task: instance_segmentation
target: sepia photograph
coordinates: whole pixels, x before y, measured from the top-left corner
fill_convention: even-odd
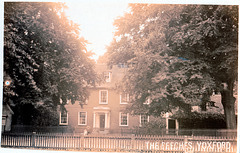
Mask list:
[[[75,1],[4,1],[1,10],[2,32],[1,75],[2,79],[1,90],[1,105],[0,110],[2,117],[0,152],[23,152],[27,151],[36,152],[46,151],[57,152],[105,152],[172,153],[238,153],[238,80],[239,6],[237,2],[226,4],[201,4],[141,2],[103,0]]]

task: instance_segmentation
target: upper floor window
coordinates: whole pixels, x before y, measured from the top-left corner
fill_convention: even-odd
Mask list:
[[[88,104],[88,100],[87,98],[84,102],[84,104]]]
[[[128,126],[128,120],[129,114],[128,113],[124,113],[120,112],[119,117],[119,126]]]
[[[100,90],[99,93],[99,104],[107,104],[108,102],[108,91],[106,90]]]
[[[71,99],[66,99],[65,105],[66,104],[70,104],[71,103]],[[61,97],[60,100],[60,104],[63,104],[63,101]]]
[[[129,100],[129,94],[125,93],[124,93],[120,95],[120,104],[128,104]]]
[[[111,72],[107,71],[105,71],[104,74],[104,80],[107,82],[111,82]]]
[[[59,117],[60,121],[60,125],[68,125],[68,115],[67,111],[61,111],[60,114],[60,119]]]
[[[149,116],[145,115],[140,115],[140,126],[142,126],[147,123],[149,122]]]
[[[150,98],[147,98],[147,99],[143,104],[149,105],[151,102]]]
[[[79,112],[78,119],[78,125],[87,125],[87,112]]]
[[[123,63],[119,63],[118,66],[120,68],[127,68],[127,64]]]

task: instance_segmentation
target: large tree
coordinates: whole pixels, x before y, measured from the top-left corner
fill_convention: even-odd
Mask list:
[[[4,82],[4,101],[12,101],[16,104],[21,103],[30,103],[34,105],[43,104],[56,108],[57,105],[66,103],[67,99],[71,99],[73,103],[77,100],[84,101],[87,94],[86,86],[94,84],[95,74],[93,68],[94,62],[89,58],[90,54],[86,49],[86,43],[88,42],[79,36],[80,32],[79,26],[68,19],[64,13],[66,6],[62,3],[30,2],[6,2],[4,5]]]
[[[223,106],[226,119],[226,124],[228,128],[236,128],[235,105],[235,100],[233,90],[236,79],[237,81],[238,49],[238,6],[207,6],[189,6],[184,9],[181,13],[178,19],[173,19],[171,25],[169,25],[169,30],[167,33],[167,41],[169,45],[174,52],[175,56],[181,56],[192,61],[200,61],[199,65],[205,64],[209,67],[204,71],[210,75],[214,82],[216,88],[218,87],[221,94],[222,99],[221,101]]]
[[[128,73],[126,74],[122,88],[134,96],[133,98],[132,109],[139,113],[145,111],[150,114],[156,115],[176,109],[176,108],[185,112],[191,111],[191,105],[204,105],[213,91],[221,91],[222,96],[222,100],[228,128],[236,128],[236,123],[234,111],[233,85],[237,77],[237,55],[238,7],[234,6],[173,5],[139,4],[130,4],[131,11],[115,21],[115,26],[117,27],[116,38],[108,48],[109,64],[122,63],[128,63],[129,67]],[[151,105],[144,105],[144,101],[151,99]]]

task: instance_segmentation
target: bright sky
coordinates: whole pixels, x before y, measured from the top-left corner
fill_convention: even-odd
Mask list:
[[[85,1],[82,0],[78,1],[66,1],[66,5],[69,7],[66,11],[66,15],[69,16],[69,19],[76,23],[80,24],[81,34],[84,38],[90,42],[91,44],[87,45],[87,49],[93,51],[96,55],[92,58],[96,59],[101,55],[103,55],[106,50],[106,46],[109,45],[112,40],[113,36],[114,28],[113,24],[114,20],[115,19],[119,16],[122,16],[127,10],[127,5],[128,7],[127,1],[106,1],[108,0],[101,1],[91,0]]]

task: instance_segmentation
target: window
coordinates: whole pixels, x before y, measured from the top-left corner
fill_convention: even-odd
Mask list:
[[[128,104],[129,100],[129,94],[125,93],[124,93],[120,95],[120,104]]]
[[[71,99],[67,99],[66,102],[66,104],[70,104],[71,103]],[[60,97],[60,104],[63,104],[63,101]]]
[[[71,99],[68,99],[66,103],[66,104],[70,104],[71,103]]]
[[[2,126],[5,126],[6,124],[6,117],[5,116],[3,117],[2,115]]]
[[[87,125],[87,112],[79,112],[78,119],[78,125]]]
[[[105,71],[104,74],[104,80],[107,82],[111,82],[111,72]]]
[[[118,68],[127,68],[127,64],[123,63],[119,63],[118,66]]]
[[[147,123],[149,122],[149,116],[145,115],[140,115],[140,126],[142,126]]]
[[[119,123],[120,121],[119,126],[128,126],[128,115],[130,114],[126,113],[121,113],[121,111],[119,117],[120,115]]]
[[[88,104],[88,99],[86,99],[84,103],[84,104]]]
[[[147,99],[143,104],[149,105],[151,102],[150,98],[147,98]]]
[[[107,104],[108,102],[108,91],[106,90],[100,90],[99,95],[99,104]]]
[[[61,111],[60,114],[60,125],[68,125],[68,115],[67,111]]]

